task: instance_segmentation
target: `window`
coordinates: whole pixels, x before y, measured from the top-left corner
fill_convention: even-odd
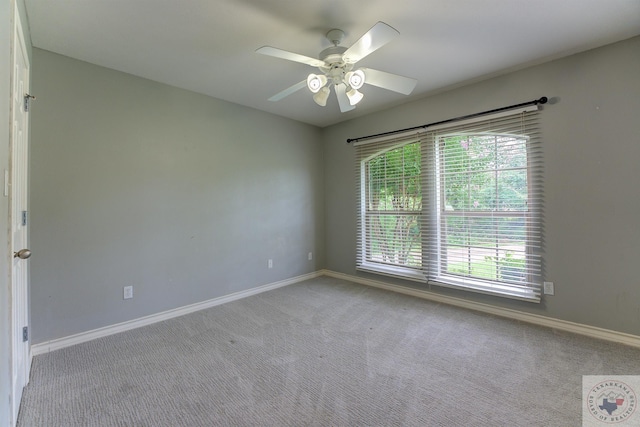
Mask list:
[[[461,122],[407,137],[374,142],[361,142],[357,147],[359,179],[359,222],[358,269],[427,282],[433,285],[453,287],[539,302],[541,269],[540,260],[541,224],[539,219],[541,188],[537,123],[535,106],[518,111],[473,121]]]
[[[367,184],[363,186],[361,208],[363,235],[361,250],[362,259],[361,266],[365,268],[369,267],[380,272],[395,273],[416,278],[422,278],[421,223],[422,200],[421,181],[421,162],[420,143],[416,141],[404,141],[398,144],[387,144],[362,159],[362,181]]]

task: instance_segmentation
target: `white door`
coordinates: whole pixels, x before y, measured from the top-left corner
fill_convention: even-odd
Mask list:
[[[27,248],[28,238],[27,231],[28,217],[27,198],[28,190],[27,184],[28,170],[28,113],[25,108],[25,97],[29,89],[29,64],[19,16],[16,11],[14,18],[12,97],[12,127],[11,142],[10,187],[11,245],[14,255],[11,274],[11,290],[12,350],[11,423],[15,425],[24,386],[28,383],[31,358],[28,338],[25,340],[25,329],[28,325],[28,260],[30,253]]]

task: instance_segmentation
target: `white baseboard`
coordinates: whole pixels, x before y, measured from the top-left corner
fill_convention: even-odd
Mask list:
[[[242,291],[159,313],[128,321],[37,344],[31,346],[31,357],[121,332],[148,325],[219,305],[324,275],[348,281],[417,297],[441,303],[455,306],[550,328],[640,348],[640,336],[615,331],[514,310],[443,295],[428,291],[397,285],[336,272],[329,270],[321,270],[312,273]]]
[[[437,302],[473,310],[559,330],[640,348],[640,336],[620,332],[548,317],[471,301],[454,297],[447,296],[428,291],[383,282],[327,270],[321,270],[320,274],[360,284],[388,290]]]
[[[140,318],[104,327],[36,344],[31,346],[31,355],[35,356],[92,340],[148,325],[219,305],[296,283],[318,277],[323,274],[318,271],[246,290],[219,297]]]

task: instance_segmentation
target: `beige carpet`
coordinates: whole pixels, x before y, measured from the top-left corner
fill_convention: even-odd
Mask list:
[[[25,389],[18,426],[461,426],[581,426],[581,375],[591,374],[622,375],[640,374],[640,350],[511,321],[326,277],[321,277],[171,320],[35,357],[30,385]]]

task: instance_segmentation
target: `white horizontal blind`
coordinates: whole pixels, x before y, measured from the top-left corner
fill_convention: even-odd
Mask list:
[[[535,301],[539,301],[541,280],[541,218],[540,214],[542,197],[541,152],[537,111],[523,111],[518,113],[474,122],[461,123],[430,132],[427,145],[431,147],[423,161],[433,167],[431,173],[425,174],[423,185],[431,195],[430,209],[425,214],[425,221],[428,225],[423,232],[423,249],[425,253],[425,271],[429,283]]]
[[[542,196],[542,160],[537,107],[533,106],[439,126],[419,133],[407,133],[391,138],[356,143],[356,164],[358,215],[357,269],[451,287],[531,301],[539,301],[541,285]]]
[[[422,169],[421,152],[422,145],[419,135],[414,134],[403,137],[356,146],[356,174],[359,178],[358,195],[358,237],[357,268],[385,274],[424,280],[422,269],[422,238],[421,234],[422,214],[422,202],[421,173]]]

